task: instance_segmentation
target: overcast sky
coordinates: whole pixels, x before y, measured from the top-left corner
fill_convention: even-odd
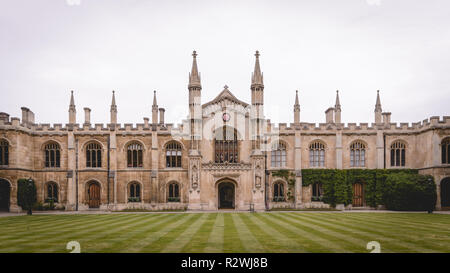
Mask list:
[[[152,91],[157,90],[158,105],[166,109],[166,122],[178,124],[188,114],[188,74],[191,68],[193,49],[198,51],[198,64],[202,79],[202,103],[206,103],[222,91],[225,83],[238,99],[250,102],[250,86],[255,50],[259,50],[265,86],[265,115],[274,122],[293,122],[293,104],[297,88],[301,106],[301,122],[325,122],[324,110],[334,105],[336,89],[340,90],[343,122],[373,122],[376,90],[380,90],[383,111],[391,111],[393,122],[416,122],[432,116],[450,116],[450,1],[375,0],[253,1],[223,1],[73,0],[0,0],[0,112],[7,112],[12,116],[21,117],[20,106],[29,107],[35,114],[37,123],[67,123],[70,90],[74,90],[78,124],[84,121],[83,107],[91,107],[91,123],[108,123],[112,89],[116,91],[119,123],[143,123],[143,117],[151,117]]]

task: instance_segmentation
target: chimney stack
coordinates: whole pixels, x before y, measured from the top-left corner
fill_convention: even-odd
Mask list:
[[[163,108],[159,108],[159,115],[160,113],[159,119],[159,123],[160,125],[164,125],[164,115],[165,109]]]
[[[384,112],[382,113],[383,117],[383,121],[384,125],[389,125],[391,121],[391,112]]]
[[[84,108],[85,116],[85,121],[84,125],[90,125],[90,115],[91,109],[86,107]]]
[[[326,123],[334,123],[334,114],[335,108],[331,107],[329,108],[325,111],[326,117]]]

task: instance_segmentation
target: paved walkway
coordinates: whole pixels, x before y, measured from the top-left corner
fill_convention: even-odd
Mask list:
[[[33,215],[63,215],[86,214],[164,214],[171,213],[169,214],[182,213],[215,213],[219,212],[224,213],[252,213],[248,211],[229,210],[207,211],[158,211],[130,212],[114,211],[88,210],[86,211],[43,211],[33,212]],[[321,211],[311,210],[312,211],[302,210],[288,210],[284,211],[260,211],[258,212],[275,213],[286,212],[309,213],[362,213],[360,212],[369,213],[428,213],[423,211],[401,211],[379,210],[361,210],[329,211],[325,210]],[[17,216],[21,216],[26,215],[26,212],[17,213],[5,212],[0,212],[0,217]],[[450,215],[450,211],[434,211],[433,214],[446,214]]]

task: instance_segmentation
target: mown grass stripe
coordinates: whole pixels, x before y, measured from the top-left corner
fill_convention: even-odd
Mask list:
[[[147,249],[151,249],[151,252],[162,252],[169,244],[178,239],[181,239],[180,235],[192,226],[197,220],[203,216],[205,215],[203,214],[195,214],[194,216],[189,219],[185,222],[181,224],[167,232],[162,236],[160,236],[157,240],[153,241],[150,245],[147,245]]]
[[[154,234],[159,234],[158,232],[164,231],[171,228],[175,225],[180,225],[178,224],[184,222],[188,219],[185,214],[171,214],[171,218],[150,228],[145,231],[147,232],[139,236],[139,240],[137,240],[132,244],[127,244],[123,246],[119,252],[124,253],[134,253],[143,252],[142,249],[145,245],[149,243],[153,240],[156,240],[158,235],[154,237]]]
[[[343,246],[337,242],[340,240],[329,234],[322,232],[318,232],[312,228],[302,224],[301,228],[297,226],[293,226],[292,223],[288,223],[285,219],[281,219],[272,213],[263,213],[261,217],[264,217],[270,221],[276,224],[280,227],[298,236],[307,237],[311,239],[322,246],[323,249],[327,249],[326,252],[349,252],[346,244]]]
[[[108,218],[103,216],[97,218],[94,222],[91,218],[87,219],[80,218],[81,221],[69,221],[62,225],[55,226],[50,229],[46,229],[44,230],[40,228],[32,231],[28,231],[16,234],[15,236],[11,236],[11,239],[8,239],[8,243],[0,246],[0,251],[4,251],[4,248],[9,246],[14,245],[18,252],[23,248],[27,248],[27,244],[33,244],[40,239],[44,239],[50,237],[60,238],[61,234],[68,234],[73,235],[72,231],[79,230],[80,226],[87,227],[96,226],[100,223],[105,224],[112,222],[117,222],[118,218]],[[125,218],[130,216],[125,215],[119,218],[120,219]],[[88,226],[83,226],[82,224],[89,222]],[[28,252],[26,249],[22,251]],[[23,245],[22,242],[26,242]]]
[[[174,240],[173,240],[164,247],[161,251],[161,252],[166,253],[174,253],[179,252],[183,249],[186,244],[188,244],[194,235],[200,228],[206,220],[208,215],[207,214],[203,214],[198,218],[191,224],[180,234],[176,238],[174,235]]]
[[[306,252],[304,245],[305,239],[304,237],[300,236],[289,231],[263,217],[258,216],[261,213],[256,213],[249,216],[249,218],[253,223],[259,227],[269,236],[273,238],[274,242],[278,242],[285,247],[279,252],[296,252],[294,253]],[[316,245],[318,247],[322,247],[317,245]]]
[[[277,218],[288,223],[293,226],[302,229],[308,229],[312,232],[315,232],[325,234],[330,237],[330,240],[336,242],[336,244],[340,245],[352,253],[355,249],[361,249],[362,252],[366,248],[367,241],[353,236],[349,236],[341,233],[337,230],[337,226],[331,225],[322,225],[316,222],[310,221],[306,217],[301,221],[297,218],[292,217],[292,215],[287,213],[282,213],[278,214],[272,214],[272,216]],[[319,235],[320,237],[324,237],[323,235]]]
[[[167,214],[155,219],[150,218],[146,221],[136,226],[130,231],[125,235],[121,235],[114,239],[110,240],[111,242],[107,248],[102,250],[102,252],[111,252],[116,253],[121,251],[128,246],[133,244],[138,241],[145,236],[146,236],[149,231],[154,228],[160,228],[160,226],[176,218],[181,216],[180,214],[176,215],[168,214]]]
[[[185,252],[198,253],[203,252],[203,251],[206,246],[208,242],[208,239],[212,231],[218,215],[217,213],[209,213],[208,216],[201,226],[191,238],[189,241],[183,248],[180,252]]]
[[[210,253],[219,253],[223,251],[224,237],[224,214],[222,213],[218,213],[215,220],[214,225],[210,232],[208,240],[205,247],[204,246],[203,252]]]
[[[434,252],[434,249],[424,248],[418,245],[412,244],[408,242],[398,239],[404,231],[401,230],[397,232],[391,229],[387,232],[386,228],[385,230],[381,232],[377,230],[383,230],[376,226],[372,229],[366,229],[367,225],[357,225],[346,223],[342,219],[339,221],[334,221],[330,218],[328,218],[328,222],[334,222],[342,228],[352,229],[355,233],[372,234],[372,240],[380,242],[384,246],[385,250],[392,250],[398,252],[410,252],[414,251],[423,252]],[[301,216],[296,215],[300,218]],[[313,217],[318,217],[316,216],[310,216]],[[317,219],[320,221],[320,218]]]
[[[97,243],[93,240],[103,237],[107,237],[111,233],[122,230],[124,229],[124,225],[128,224],[128,225],[132,224],[136,222],[142,221],[143,216],[130,215],[124,218],[120,221],[115,221],[110,224],[99,223],[94,227],[82,230],[77,231],[57,237],[48,238],[40,243],[40,245],[35,245],[30,248],[30,252],[38,251],[38,252],[43,250],[46,252],[66,252],[66,244],[60,244],[60,240],[74,241],[78,241],[81,245],[83,253],[94,252],[89,248],[92,242]],[[109,218],[114,220],[114,217]]]
[[[141,241],[130,249],[133,249],[133,252],[159,252],[167,243],[166,239],[161,240],[165,236],[174,230],[178,230],[182,229],[183,231],[186,226],[200,216],[195,214],[184,214],[176,221],[172,222],[164,227],[154,231]]]
[[[240,239],[243,245],[247,252],[252,252],[256,253],[261,252],[265,252],[264,248],[253,235],[250,231],[249,228],[245,225],[240,216],[241,213],[233,213],[232,216],[234,222]]]
[[[224,230],[224,237],[223,242],[224,240],[223,251],[225,253],[242,252],[246,251],[240,239],[234,222],[232,217],[231,217],[230,213],[225,213],[224,216],[225,229]]]

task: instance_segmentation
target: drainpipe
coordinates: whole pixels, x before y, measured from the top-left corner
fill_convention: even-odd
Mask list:
[[[76,168],[75,172],[76,180],[76,211],[78,211],[78,139],[76,139],[75,142],[76,146],[75,144],[76,154]]]
[[[110,197],[110,135],[108,135],[107,144],[107,201],[108,207],[109,209]]]

